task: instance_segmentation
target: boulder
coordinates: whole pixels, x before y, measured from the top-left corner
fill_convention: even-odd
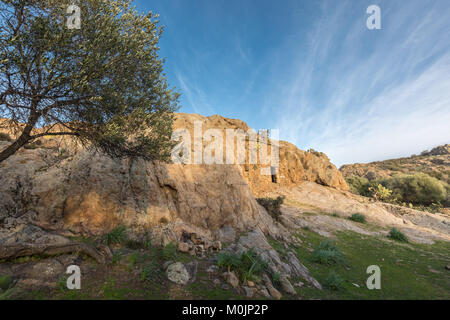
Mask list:
[[[169,280],[177,284],[184,285],[185,285],[189,282],[190,278],[189,272],[188,271],[184,265],[184,264],[180,262],[176,262],[168,266],[166,271],[167,277]]]

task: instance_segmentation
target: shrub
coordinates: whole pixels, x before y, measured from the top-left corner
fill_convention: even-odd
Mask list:
[[[146,249],[150,248],[151,244],[150,240],[146,239],[134,240],[136,239],[127,239],[125,243],[125,246],[130,249],[136,250],[141,249]]]
[[[406,236],[401,232],[397,229],[396,228],[392,228],[389,233],[389,237],[392,239],[402,242],[408,242],[408,240]]]
[[[271,275],[272,279],[272,283],[277,287],[279,287],[281,284],[281,274],[277,272],[272,272]]]
[[[12,286],[13,281],[12,277],[8,275],[3,275],[1,276],[0,277],[0,290],[4,290],[5,291],[10,288],[11,284]]]
[[[165,246],[162,251],[162,255],[164,260],[175,260],[177,257],[177,247],[175,243],[173,242],[171,242]]]
[[[5,141],[9,142],[13,140],[11,138],[8,134],[4,133],[1,133],[0,131],[0,141]]]
[[[447,196],[446,184],[433,177],[423,173],[416,173],[412,174],[402,174],[396,175],[386,181],[387,186],[394,191],[393,195],[400,200],[404,202],[416,204],[430,205],[433,203],[437,203],[445,200]]]
[[[256,199],[259,204],[265,208],[274,220],[278,222],[280,221],[281,211],[281,206],[284,200],[284,196],[279,196],[275,199],[269,198],[258,198]]]
[[[67,286],[67,282],[68,276],[66,275],[62,275],[58,278],[57,283],[57,287],[60,292],[64,292],[68,290]]]
[[[222,252],[217,255],[217,261],[219,267],[226,267],[230,273],[232,269],[237,272],[240,277],[244,282],[247,280],[253,279],[262,273],[267,269],[267,265],[256,252],[252,249],[246,251],[241,254],[237,254],[229,252]]]
[[[238,271],[242,279],[245,283],[245,281],[255,279],[255,277],[261,274],[268,266],[252,248],[241,255],[241,262],[238,268]]]
[[[343,255],[339,249],[333,241],[327,240],[323,240],[319,245],[312,254],[312,260],[317,263],[330,265],[335,264],[345,264],[345,259]]]
[[[352,176],[348,178],[347,177],[346,181],[349,186],[351,192],[355,194],[363,195],[364,196],[368,196],[368,193],[369,181],[367,178],[356,176]]]
[[[230,252],[222,252],[217,255],[217,265],[220,267],[225,267],[229,270],[227,271],[230,272],[232,267],[233,268],[237,268],[240,266],[241,260],[241,256],[237,254]]]
[[[327,289],[335,291],[339,290],[342,290],[344,281],[343,278],[333,271],[331,271],[327,277],[324,282],[324,287],[329,288]]]
[[[115,244],[125,243],[126,242],[128,238],[127,231],[125,226],[118,226],[109,233],[105,235],[105,241],[106,245]]]
[[[393,191],[385,187],[381,184],[377,184],[376,186],[371,186],[367,189],[369,190],[370,194],[374,199],[383,201],[387,201],[391,199],[391,195]]]
[[[161,270],[158,264],[154,261],[151,262],[145,265],[141,271],[141,280],[144,281],[148,280],[146,281],[152,280],[156,278],[160,275],[161,271]]]
[[[354,214],[350,217],[349,218],[350,220],[361,223],[366,223],[366,217],[364,215],[357,213]]]

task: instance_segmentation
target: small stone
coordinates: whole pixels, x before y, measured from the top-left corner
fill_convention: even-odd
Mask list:
[[[184,253],[188,253],[190,248],[189,249],[189,244],[185,242],[180,242],[178,245],[178,249],[179,251]]]
[[[352,283],[352,285],[358,288],[360,288],[360,286],[358,284],[354,283]]]
[[[231,272],[225,272],[222,276],[226,281],[228,283],[234,288],[237,288],[239,285],[239,280],[233,271]]]
[[[217,286],[221,284],[221,283],[220,279],[216,278],[213,280],[213,284]]]
[[[268,289],[270,296],[277,300],[280,300],[282,298],[282,294],[276,289],[272,286],[270,286],[266,289]]]
[[[269,293],[266,288],[261,288],[259,292],[263,297],[267,298],[271,298],[270,294]]]
[[[245,286],[243,287],[246,297],[251,298],[253,297],[255,293],[255,289],[254,288],[250,288],[250,287]]]
[[[218,251],[222,250],[222,243],[219,241],[215,241],[212,246],[213,246],[214,249]]]
[[[300,282],[295,283],[294,286],[299,288],[303,287],[304,283],[300,281]]]
[[[207,268],[206,272],[209,273],[217,273],[219,271],[219,267],[215,265],[211,265],[211,266]]]
[[[221,289],[226,290],[228,290],[230,288],[228,284],[223,283],[221,286]]]
[[[248,280],[247,283],[248,286],[250,287],[254,287],[255,285],[256,284],[252,281]]]

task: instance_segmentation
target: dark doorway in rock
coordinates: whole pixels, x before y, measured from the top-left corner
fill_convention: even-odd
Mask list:
[[[271,173],[272,183],[277,183],[277,181],[276,168],[272,166],[270,167]]]

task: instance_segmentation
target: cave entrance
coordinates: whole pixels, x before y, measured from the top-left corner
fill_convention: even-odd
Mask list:
[[[270,168],[271,174],[272,183],[277,183],[276,167],[271,166]]]

